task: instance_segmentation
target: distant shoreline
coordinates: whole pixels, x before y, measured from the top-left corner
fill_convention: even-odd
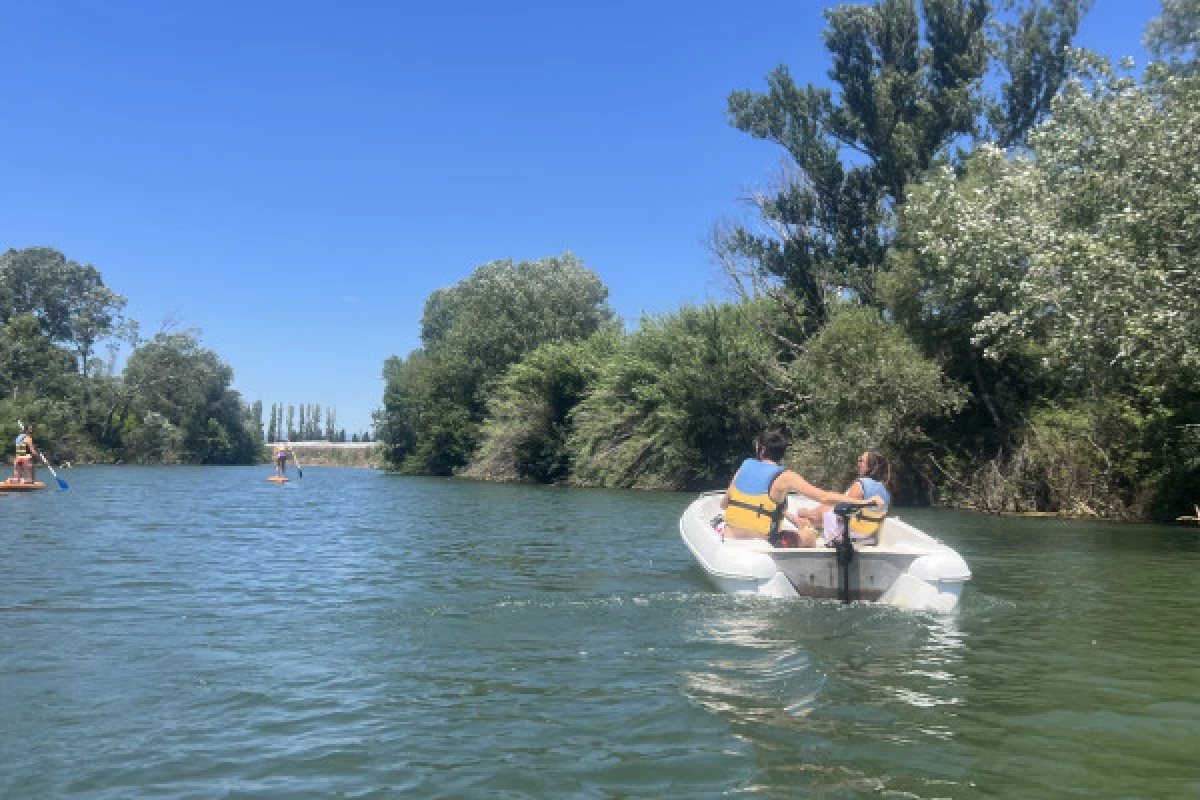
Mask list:
[[[301,469],[306,466],[327,466],[373,468],[382,468],[384,463],[376,442],[329,442],[309,441],[289,443],[290,448],[294,451],[295,459],[289,459],[294,467],[297,460]],[[268,464],[273,460],[274,444],[264,444],[263,448]]]

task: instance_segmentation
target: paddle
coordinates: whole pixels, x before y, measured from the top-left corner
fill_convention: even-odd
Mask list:
[[[66,481],[60,478],[48,462],[40,449],[37,452],[43,463],[55,478],[61,490],[66,491],[69,487]],[[24,431],[24,426],[20,420],[18,420],[18,425],[21,431]]]

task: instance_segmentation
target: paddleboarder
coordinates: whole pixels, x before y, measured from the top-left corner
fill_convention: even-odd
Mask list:
[[[286,462],[289,454],[287,440],[281,439],[275,443],[274,454],[274,460],[277,477],[286,477]]]
[[[34,426],[30,424],[25,426],[23,431],[15,439],[16,453],[14,464],[14,474],[11,480],[18,483],[35,483],[35,468],[34,457],[38,452],[33,438]]]

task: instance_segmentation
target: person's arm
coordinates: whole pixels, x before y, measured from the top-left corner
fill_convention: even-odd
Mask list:
[[[832,510],[832,504],[822,504],[815,507],[800,509],[799,515],[810,521],[814,521],[821,520],[826,512]],[[857,480],[846,490],[845,495],[854,499],[855,502],[860,502],[864,499],[861,484]]]
[[[797,473],[788,470],[779,479],[787,489],[798,493],[821,504],[830,505],[843,502],[862,502],[861,489],[858,498],[850,494],[838,493],[824,490],[812,485]]]

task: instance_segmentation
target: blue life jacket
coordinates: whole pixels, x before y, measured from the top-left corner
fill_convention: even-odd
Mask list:
[[[864,501],[877,497],[884,502],[883,508],[871,507],[860,509],[849,521],[849,527],[852,534],[862,537],[876,536],[890,507],[890,493],[884,484],[876,480],[864,477],[857,480],[863,492]]]

